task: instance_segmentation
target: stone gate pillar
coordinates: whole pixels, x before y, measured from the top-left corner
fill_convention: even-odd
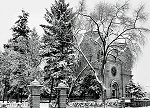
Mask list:
[[[67,96],[67,89],[70,87],[67,87],[67,85],[63,83],[59,83],[58,85],[59,86],[54,88],[57,90],[58,94],[58,101],[57,99],[58,103],[58,108],[66,108]]]
[[[40,86],[40,84],[36,79],[30,83],[31,84],[27,86],[29,87],[31,93],[30,102],[30,108],[40,108],[40,90],[42,86],[41,84]]]

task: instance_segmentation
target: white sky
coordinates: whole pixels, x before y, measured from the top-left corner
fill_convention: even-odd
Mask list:
[[[10,39],[12,37],[12,33],[10,29],[14,24],[14,23],[18,18],[17,16],[21,14],[21,10],[23,9],[28,12],[30,13],[29,22],[30,29],[31,28],[36,27],[37,30],[39,35],[42,35],[42,30],[40,26],[38,25],[45,23],[47,23],[46,22],[43,17],[45,13],[45,8],[46,8],[50,9],[51,3],[54,3],[54,0],[0,0],[0,50],[3,50],[3,44],[6,43],[7,43],[8,39]],[[133,73],[135,82],[139,82],[141,84],[145,86],[150,86],[150,71],[149,73],[150,67],[150,47],[150,41],[148,41],[143,50],[143,53],[139,55],[139,57],[135,65],[134,64]],[[130,4],[132,9],[133,9],[142,4],[145,4],[145,11],[149,13],[149,20],[150,18],[150,1],[148,0],[130,0]],[[97,1],[100,1],[108,3],[113,3],[117,1],[117,0],[86,0],[86,4],[88,9],[89,10],[93,9],[94,5],[95,4],[99,2]],[[79,0],[66,0],[66,3],[70,3],[70,6],[73,7],[77,7],[78,3]],[[146,26],[150,28],[150,20],[147,21]],[[126,1],[124,0],[118,0],[119,2]],[[148,39],[150,40],[150,38]]]

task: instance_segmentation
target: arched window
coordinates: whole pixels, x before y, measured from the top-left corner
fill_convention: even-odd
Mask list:
[[[117,82],[113,81],[111,84],[111,97],[114,98],[119,98],[119,86]]]

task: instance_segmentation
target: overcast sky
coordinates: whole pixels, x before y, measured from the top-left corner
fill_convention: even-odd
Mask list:
[[[39,35],[42,35],[42,29],[38,26],[41,24],[46,23],[43,17],[45,13],[45,8],[47,8],[49,9],[51,5],[51,3],[54,3],[54,0],[0,0],[0,50],[3,50],[3,44],[8,42],[7,41],[12,37],[12,33],[10,29],[16,20],[18,19],[17,16],[21,14],[21,10],[23,9],[28,12],[30,13],[29,23],[29,27],[31,28],[36,27],[37,30]],[[150,45],[150,41],[147,41],[147,43],[144,48],[143,51],[143,53],[139,55],[139,57],[135,65],[134,64],[133,73],[134,77],[133,78],[135,82],[139,82],[141,84],[145,86],[150,86]],[[140,4],[145,4],[145,11],[149,13],[149,20],[150,18],[150,1],[148,0],[130,0],[130,5],[132,9],[137,8],[137,6],[142,5]],[[93,9],[94,5],[100,1],[107,3],[113,3],[117,1],[117,0],[90,0],[86,0],[86,3],[88,11]],[[66,0],[66,3],[70,3],[70,6],[73,7],[77,7],[78,3],[79,0]],[[146,26],[150,28],[150,20],[147,21]],[[125,0],[118,0],[119,2],[125,2]]]

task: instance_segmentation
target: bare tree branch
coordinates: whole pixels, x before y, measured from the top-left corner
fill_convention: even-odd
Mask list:
[[[120,33],[117,37],[110,42],[107,47],[106,50],[107,51],[110,45],[114,43],[118,38],[128,31],[135,30],[141,30],[146,31],[150,31],[149,29],[143,28],[136,28],[132,27],[134,28],[129,28]]]
[[[104,42],[104,40],[100,32],[99,25],[90,15],[86,15],[81,13],[79,14],[87,17],[88,17],[95,23],[97,27],[97,31],[99,35],[102,42]]]

